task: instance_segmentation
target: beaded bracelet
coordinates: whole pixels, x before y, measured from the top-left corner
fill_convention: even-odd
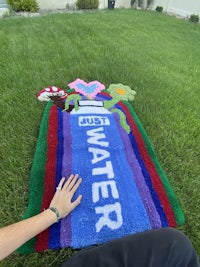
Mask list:
[[[55,213],[57,218],[57,222],[59,222],[61,218],[60,215],[59,210],[58,212],[57,208],[53,207],[49,207],[50,210]]]

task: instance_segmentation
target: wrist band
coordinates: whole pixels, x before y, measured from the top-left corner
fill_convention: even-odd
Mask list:
[[[54,207],[49,207],[50,210],[55,213],[57,218],[57,222],[59,222],[61,218],[60,215],[59,211]]]

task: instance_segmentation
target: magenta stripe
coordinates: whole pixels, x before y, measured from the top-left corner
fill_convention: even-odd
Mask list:
[[[150,223],[153,229],[154,228],[158,228],[162,227],[162,225],[159,214],[158,214],[155,206],[153,201],[152,200],[150,192],[148,186],[147,186],[144,178],[142,172],[142,170],[138,162],[133,150],[132,145],[129,138],[127,134],[121,126],[118,118],[118,114],[115,113],[114,115],[116,119],[120,135],[123,142],[126,153],[127,160],[133,172],[133,175],[140,195],[143,202],[145,208],[149,217]]]
[[[72,171],[72,153],[71,144],[72,142],[70,124],[70,113],[64,112],[63,115],[63,151],[62,170],[62,177],[68,178],[70,175]],[[72,235],[71,222],[71,214],[68,215],[68,216],[61,220],[60,235],[60,241],[61,247],[66,247],[71,246]]]

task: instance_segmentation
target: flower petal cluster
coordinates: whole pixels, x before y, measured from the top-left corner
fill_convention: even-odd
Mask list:
[[[118,83],[120,84],[111,84],[107,90],[111,96],[113,98],[121,100],[133,101],[135,97],[136,93],[136,92],[129,87],[130,86],[125,85]]]

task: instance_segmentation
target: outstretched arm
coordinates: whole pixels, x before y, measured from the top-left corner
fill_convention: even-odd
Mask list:
[[[1,260],[10,254],[27,241],[46,229],[56,222],[57,222],[57,215],[50,209],[48,209],[33,217],[2,228],[0,230],[0,260]],[[60,218],[64,218],[74,209],[80,204],[82,197],[80,194],[74,202],[71,201],[74,194],[77,190],[82,180],[80,177],[79,179],[77,174],[75,175],[71,175],[65,183],[65,178],[62,178],[59,184],[56,192],[51,202],[49,207],[54,207],[58,211]]]

